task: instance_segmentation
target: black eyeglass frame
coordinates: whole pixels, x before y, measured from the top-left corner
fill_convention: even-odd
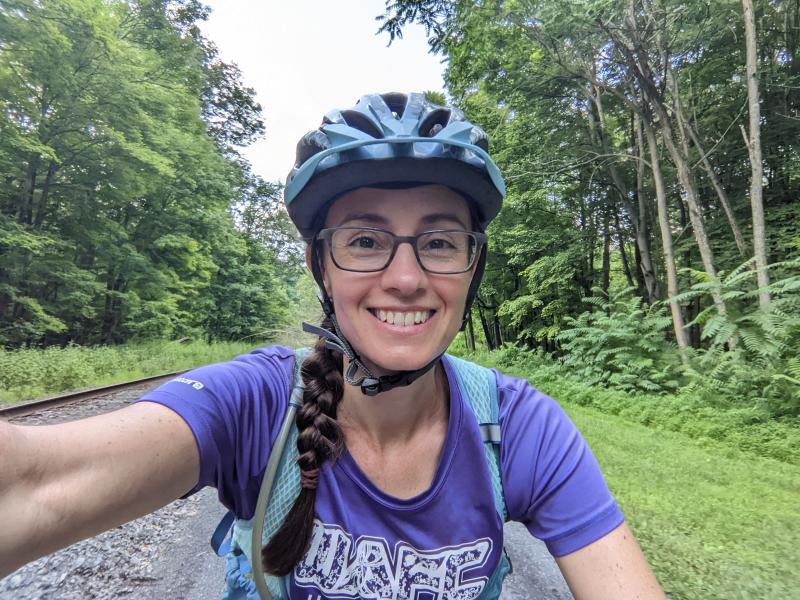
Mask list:
[[[338,227],[322,229],[314,237],[314,241],[321,240],[328,242],[328,252],[335,266],[341,270],[362,273],[371,273],[383,271],[390,265],[400,244],[405,243],[410,244],[413,250],[418,264],[423,271],[434,274],[445,275],[454,275],[466,273],[472,269],[488,240],[487,234],[479,232],[460,230],[455,229],[426,231],[414,236],[398,236],[387,230],[369,227]],[[351,230],[370,231],[389,235],[393,242],[391,251],[384,265],[380,268],[364,270],[347,268],[343,267],[337,262],[333,252],[331,240],[334,233],[341,230]],[[473,237],[475,241],[475,250],[467,266],[464,270],[442,272],[429,269],[423,265],[416,242],[422,236],[438,233],[455,233],[466,234]]]

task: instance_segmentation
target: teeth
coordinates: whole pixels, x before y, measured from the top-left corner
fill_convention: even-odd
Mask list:
[[[418,311],[402,312],[388,311],[377,309],[374,314],[382,321],[392,325],[407,326],[423,323],[430,318],[431,311]]]

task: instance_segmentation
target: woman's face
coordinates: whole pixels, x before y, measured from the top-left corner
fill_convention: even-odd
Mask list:
[[[323,266],[323,276],[328,295],[332,298],[337,319],[344,336],[367,363],[384,371],[414,370],[423,366],[446,349],[457,333],[462,322],[467,292],[475,269],[459,274],[432,274],[421,269],[411,244],[400,243],[391,262],[383,271],[364,273],[341,270],[333,264],[326,243]],[[411,236],[433,230],[471,230],[470,214],[466,200],[445,186],[427,185],[408,189],[359,188],[340,197],[328,211],[325,228],[354,227],[370,227],[383,229],[400,236]]]

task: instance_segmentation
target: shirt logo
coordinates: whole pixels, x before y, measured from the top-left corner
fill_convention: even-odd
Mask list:
[[[485,577],[465,578],[463,572],[484,565],[492,549],[491,538],[482,538],[470,543],[429,550],[419,550],[404,542],[398,542],[392,552],[385,538],[362,536],[354,541],[351,535],[335,525],[324,524],[315,519],[310,547],[303,559],[295,568],[294,576],[296,585],[314,587],[324,594],[354,598],[404,600],[430,599],[451,600],[469,600],[479,597],[489,580]]]
[[[172,380],[173,381],[190,385],[195,389],[200,390],[204,388],[204,384],[198,381],[190,379],[183,377],[177,377]]]

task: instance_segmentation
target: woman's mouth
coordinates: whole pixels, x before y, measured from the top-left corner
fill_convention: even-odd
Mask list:
[[[374,316],[381,321],[390,325],[407,327],[424,323],[432,316],[435,311],[429,310],[416,310],[404,311],[377,309],[369,309]]]

